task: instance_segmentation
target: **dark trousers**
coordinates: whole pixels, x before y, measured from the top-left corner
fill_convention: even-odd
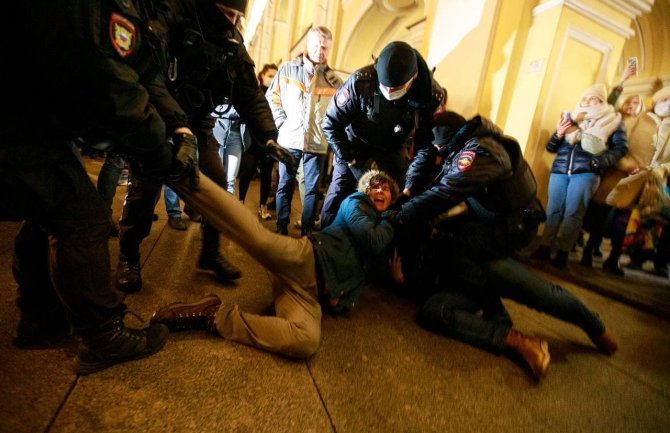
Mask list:
[[[143,175],[137,164],[131,162],[128,190],[120,223],[120,231],[119,236],[121,254],[129,259],[134,260],[139,257],[139,246],[142,240],[147,237],[150,232],[155,205],[159,199],[162,184],[161,180],[148,178]],[[191,120],[191,127],[198,140],[199,164],[200,171],[220,186],[225,189],[226,183],[225,171],[218,152],[219,144],[213,136],[214,118],[208,115],[202,118]],[[219,251],[219,232],[203,219],[203,252]]]
[[[266,155],[264,150],[257,144],[253,144],[249,150],[243,153],[239,174],[239,198],[243,203],[246,199],[246,195],[257,168],[259,169],[260,185],[260,205],[266,205],[269,196],[272,179],[272,172],[275,161]]]
[[[125,160],[119,155],[108,153],[98,176],[98,180],[97,185],[98,191],[106,205],[111,211],[111,207],[116,191],[120,177],[125,166]]]
[[[426,301],[420,313],[422,324],[427,328],[472,345],[498,354],[502,352],[507,334],[512,327],[512,322],[500,298],[510,299],[536,310],[577,326],[589,335],[599,335],[606,329],[599,317],[566,289],[542,278],[517,261],[509,257],[480,264],[484,279],[483,284],[469,284],[453,280],[448,283],[451,289],[438,292]],[[469,271],[461,267],[459,274]]]
[[[120,294],[110,287],[110,270],[108,246],[109,219],[106,206],[88,176],[73,147],[62,143],[49,143],[47,148],[32,149],[42,161],[26,165],[8,164],[0,156],[0,180],[6,195],[3,206],[10,204],[12,217],[25,220],[15,240],[13,270],[18,286],[17,304],[23,317],[29,320],[44,318],[48,314],[57,314],[63,308],[76,334],[91,333],[106,321],[124,312],[125,308]]]

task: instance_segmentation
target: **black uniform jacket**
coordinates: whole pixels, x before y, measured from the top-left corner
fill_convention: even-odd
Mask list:
[[[168,0],[172,14],[172,20],[170,24],[170,50],[171,62],[168,71],[168,87],[174,94],[190,118],[202,119],[213,111],[215,107],[221,104],[229,104],[234,107],[259,142],[265,144],[268,139],[277,139],[277,132],[271,110],[257,81],[254,70],[254,63],[245,48],[242,36],[212,2],[189,0]]]
[[[504,137],[494,124],[487,120],[477,116],[462,127],[448,145],[453,150],[444,161],[441,171],[430,188],[403,205],[397,217],[401,223],[424,222],[431,220],[467,198],[478,196],[483,203],[487,195],[513,177],[515,165],[503,141],[508,141],[509,146],[523,162],[517,143]],[[535,200],[534,191],[530,191],[526,201]],[[436,153],[435,149],[425,153],[435,159]],[[520,203],[517,207],[521,208],[529,203]],[[533,178],[531,188],[535,187]]]
[[[369,155],[371,151],[382,153],[401,149],[407,142],[410,135],[416,128],[414,135],[415,146],[429,146],[432,139],[432,113],[445,99],[445,92],[433,78],[425,62],[417,52],[418,76],[405,97],[394,101],[389,101],[381,95],[377,73],[373,65],[369,65],[353,73],[338,90],[328,106],[322,126],[330,147],[338,158],[349,162],[356,159],[362,148],[366,148],[364,155]]]
[[[169,169],[172,155],[166,140],[166,125],[160,113],[173,113],[174,125],[186,125],[186,116],[161,83],[160,74],[167,67],[163,26],[151,24],[161,20],[162,9],[156,6],[159,2],[121,0],[113,1],[91,0],[52,0],[31,2],[11,2],[5,30],[14,39],[5,46],[7,59],[12,59],[11,67],[2,68],[3,83],[15,89],[4,96],[1,119],[6,136],[0,147],[12,147],[12,152],[3,152],[0,158],[5,162],[20,164],[38,163],[48,157],[48,152],[36,151],[35,146],[49,147],[50,143],[83,137],[90,141],[112,140],[120,151],[159,171]]]

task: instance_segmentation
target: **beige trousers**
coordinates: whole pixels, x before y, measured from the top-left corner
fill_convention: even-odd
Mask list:
[[[240,246],[271,273],[276,316],[264,316],[242,312],[237,305],[222,305],[215,319],[215,326],[220,335],[228,339],[292,357],[305,358],[315,353],[320,343],[321,333],[321,308],[318,301],[316,267],[312,244],[306,236],[299,239],[277,234],[265,229],[256,216],[232,195],[201,174],[199,188],[195,191],[190,190],[187,181],[168,183],[182,199],[202,215],[225,236]]]

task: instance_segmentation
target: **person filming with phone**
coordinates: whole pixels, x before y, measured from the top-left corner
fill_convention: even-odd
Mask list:
[[[581,230],[583,218],[590,200],[599,185],[602,171],[613,166],[626,154],[628,145],[625,127],[621,120],[621,115],[615,112],[614,107],[606,103],[607,95],[604,84],[594,84],[584,91],[571,115],[563,114],[558,122],[556,131],[549,140],[546,147],[547,151],[556,154],[551,170],[548,191],[548,200],[546,208],[547,218],[539,248],[532,254],[530,258],[546,261],[550,260],[552,249],[557,250],[553,263],[558,268],[566,268],[569,253]]]

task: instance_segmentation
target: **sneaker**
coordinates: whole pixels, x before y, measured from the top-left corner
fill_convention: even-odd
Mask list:
[[[176,332],[190,330],[203,330],[214,331],[214,318],[221,304],[221,300],[215,294],[209,294],[204,298],[194,303],[175,302],[164,307],[155,312],[151,318],[150,323],[155,324],[160,323],[166,325],[171,332]]]
[[[136,293],[140,291],[142,287],[142,283],[139,259],[139,257],[135,260],[130,260],[122,256],[121,256],[117,265],[116,280],[116,287],[121,291],[127,293]]]
[[[261,220],[268,220],[272,219],[272,215],[268,212],[268,209],[266,205],[262,205],[259,207],[258,214]]]
[[[182,220],[180,216],[176,216],[174,217],[170,217],[168,223],[169,221],[169,226],[174,229],[179,231],[183,231],[187,230],[187,226],[185,222]]]
[[[220,282],[225,283],[229,283],[241,277],[241,271],[221,255],[220,253],[216,252],[209,253],[204,251],[199,258],[198,265],[199,268],[205,270],[213,271]]]
[[[137,329],[126,327],[123,322],[123,317],[119,317],[104,326],[105,330],[92,338],[84,340],[80,347],[75,366],[75,374],[85,375],[97,372],[117,364],[146,357],[156,353],[164,347],[169,333],[168,328],[162,324],[152,324],[142,329]]]

